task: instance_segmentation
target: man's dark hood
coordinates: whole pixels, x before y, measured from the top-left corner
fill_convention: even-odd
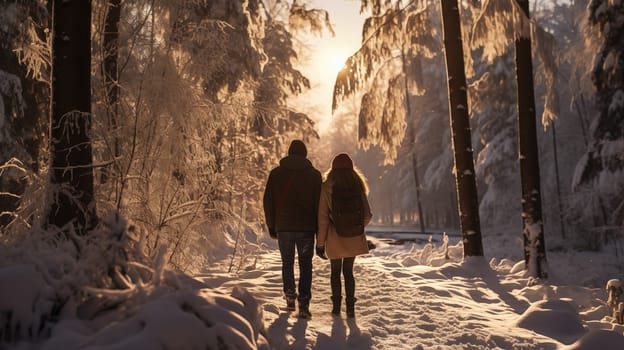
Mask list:
[[[290,170],[303,170],[309,168],[313,168],[312,163],[306,158],[302,156],[294,154],[296,155],[289,155],[285,157],[280,160],[280,166]]]

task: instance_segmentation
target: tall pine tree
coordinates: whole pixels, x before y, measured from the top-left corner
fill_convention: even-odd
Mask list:
[[[483,250],[479,218],[478,204],[471,137],[466,86],[466,81],[459,9],[457,0],[441,0],[444,34],[444,42],[448,81],[449,99],[449,109],[454,156],[457,193],[459,206],[460,225],[463,237],[464,251],[465,256],[483,256]]]
[[[58,228],[66,228],[68,224],[73,225],[79,233],[84,233],[93,226],[95,218],[95,208],[93,184],[92,150],[90,138],[91,120],[91,48],[90,44],[91,22],[91,0],[78,0],[68,1],[54,0],[53,6],[52,24],[53,28],[51,114],[50,134],[51,182],[54,187],[47,223]]]
[[[529,0],[516,0],[526,20],[516,27],[522,32],[515,32],[516,77],[517,87],[518,121],[518,131],[519,153],[522,188],[522,209],[525,262],[529,272],[533,277],[547,278],[545,245],[543,229],[539,167],[536,126],[536,118],[533,75],[529,18]]]

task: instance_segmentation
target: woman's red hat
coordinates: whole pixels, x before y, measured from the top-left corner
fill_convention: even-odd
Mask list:
[[[340,153],[333,159],[332,164],[332,169],[353,169],[353,162],[351,158],[345,153]]]

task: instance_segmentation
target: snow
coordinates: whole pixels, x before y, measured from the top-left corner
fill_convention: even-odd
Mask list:
[[[574,188],[578,187],[581,184],[583,173],[587,167],[589,160],[589,154],[585,152],[578,161],[576,166],[574,172],[572,179],[571,187]]]
[[[427,235],[410,233],[408,229],[379,227],[370,229],[368,237],[377,247],[368,255],[357,257],[355,265],[356,287],[356,319],[347,319],[343,307],[341,317],[331,316],[329,262],[315,257],[310,320],[299,319],[292,311],[286,310],[282,292],[280,256],[276,241],[262,237],[254,259],[236,273],[228,272],[229,258],[211,262],[204,270],[191,278],[166,270],[162,275],[162,284],[147,288],[140,297],[135,294],[115,307],[101,310],[92,317],[78,317],[81,312],[61,312],[55,322],[44,316],[50,313],[52,294],[40,266],[5,263],[0,269],[0,330],[11,329],[21,341],[9,342],[11,334],[0,337],[0,349],[96,349],[101,350],[166,348],[171,349],[230,348],[243,349],[605,349],[624,349],[624,327],[612,321],[606,301],[608,287],[619,285],[617,265],[621,264],[608,252],[549,252],[550,278],[535,284],[524,269],[524,262],[508,257],[512,248],[497,243],[495,237],[483,238],[491,258],[475,257],[462,259],[461,237],[456,234],[434,233]],[[118,217],[107,226],[113,231],[123,230],[124,221]],[[82,310],[97,306],[101,298],[87,300]],[[50,328],[50,333],[31,337],[33,329]]]
[[[620,288],[621,286],[621,281],[618,279],[610,279],[607,283],[606,287],[607,289],[612,288]]]
[[[570,340],[575,340],[584,335],[585,331],[575,307],[570,301],[562,300],[542,300],[531,305],[515,324],[519,327],[531,330],[558,340],[563,343],[570,343]]]
[[[3,4],[3,11],[0,11],[0,34],[10,33],[16,26],[16,22],[19,20],[17,15],[18,9],[17,5],[13,3]],[[6,43],[2,43],[1,45],[6,45]]]
[[[32,265],[15,265],[10,268],[0,269],[0,306],[0,310],[11,310],[11,317],[6,317],[0,318],[0,329],[6,329],[10,333],[17,333],[22,337],[26,336],[34,329],[38,329],[42,326],[41,321],[41,315],[50,311],[52,302],[46,301],[50,295],[50,291],[45,288],[44,281],[40,273],[36,271]]]
[[[219,343],[223,342],[239,349],[255,349],[253,338],[254,331],[250,323],[232,310],[243,312],[243,302],[228,297],[217,295],[211,291],[202,289],[198,291],[181,291],[145,304],[138,313],[130,318],[106,327],[92,337],[89,342],[89,349],[154,349],[163,347],[172,349],[219,348]],[[52,337],[52,341],[57,341],[57,337]],[[58,337],[59,342],[64,337]]]
[[[9,133],[7,129],[9,116],[5,115],[5,104],[4,99],[6,98],[10,101],[14,101],[15,106],[10,106],[16,109],[17,116],[22,116],[24,111],[25,105],[22,95],[21,81],[17,76],[6,72],[0,69],[0,143],[9,141]]]
[[[614,114],[617,113],[623,109],[624,109],[624,92],[620,89],[619,89],[615,91],[608,109],[610,114]]]

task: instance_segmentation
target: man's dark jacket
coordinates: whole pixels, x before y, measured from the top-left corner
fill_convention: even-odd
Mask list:
[[[304,232],[317,233],[317,225],[319,201],[322,179],[320,172],[314,168],[311,162],[301,155],[290,155],[280,160],[280,165],[271,171],[265,189],[263,202],[266,222],[271,234],[282,232]]]

